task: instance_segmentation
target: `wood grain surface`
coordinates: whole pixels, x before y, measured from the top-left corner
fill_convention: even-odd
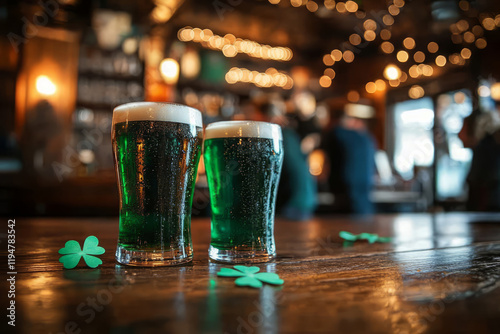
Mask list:
[[[35,333],[404,333],[500,333],[500,214],[412,214],[408,215],[377,215],[369,218],[343,217],[322,217],[306,222],[276,221],[277,260],[266,264],[257,264],[263,271],[276,272],[286,283],[279,287],[266,285],[261,289],[235,287],[233,278],[216,277],[216,272],[228,265],[209,262],[207,253],[210,237],[210,219],[194,219],[192,225],[195,254],[193,263],[177,267],[141,268],[119,265],[114,259],[118,230],[118,219],[75,218],[65,219],[16,219],[16,328],[8,326],[6,318],[2,319],[2,332]],[[57,253],[67,240],[73,239],[82,243],[88,235],[96,235],[107,252],[100,256],[104,264],[96,269],[85,268],[82,260],[76,269],[64,270]],[[393,242],[386,244],[369,244],[364,241],[349,245],[343,243],[338,234],[342,229],[355,233],[370,232],[393,237]],[[6,268],[6,233],[2,237],[2,268]],[[2,300],[6,300],[7,284],[5,278],[2,282]]]

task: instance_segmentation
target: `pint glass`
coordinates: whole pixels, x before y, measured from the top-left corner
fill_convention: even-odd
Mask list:
[[[254,262],[265,262],[275,257],[274,225],[275,203],[283,158],[283,146],[281,129],[278,125],[264,122],[236,121],[211,123],[205,130],[204,159],[210,194],[212,214],[211,225],[211,242],[209,250],[209,257],[214,260],[233,263]]]
[[[113,114],[112,141],[119,188],[120,202],[119,235],[116,256],[117,261],[123,264],[139,266],[156,266],[173,265],[191,261],[193,253],[191,235],[191,209],[197,169],[202,147],[202,116],[198,110],[182,105],[163,103],[140,102],[121,105],[114,109]]]

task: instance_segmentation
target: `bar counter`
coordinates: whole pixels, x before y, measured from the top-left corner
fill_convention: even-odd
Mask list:
[[[368,218],[343,216],[315,218],[307,222],[296,222],[277,219],[275,232],[278,256],[272,263],[256,264],[262,271],[275,272],[286,282],[281,286],[264,285],[261,289],[237,287],[233,278],[216,276],[220,269],[232,265],[209,262],[207,252],[210,240],[210,219],[193,219],[192,228],[195,255],[192,264],[174,267],[142,268],[119,265],[114,259],[118,230],[118,218],[92,218],[16,219],[16,327],[7,326],[5,316],[1,326],[9,332],[30,333],[473,333],[500,333],[500,214],[409,214],[405,215],[377,215]],[[100,256],[104,263],[96,269],[85,267],[82,260],[77,268],[70,270],[63,269],[58,251],[69,240],[77,240],[81,246],[88,235],[96,235],[107,252]],[[392,242],[370,244],[365,241],[358,241],[352,245],[344,244],[338,235],[343,230],[354,233],[369,232],[393,238]],[[6,233],[2,237],[3,253],[6,249]],[[4,279],[2,294],[9,289]]]

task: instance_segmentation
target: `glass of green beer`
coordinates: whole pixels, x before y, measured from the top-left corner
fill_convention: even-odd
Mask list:
[[[137,266],[161,266],[181,264],[192,260],[193,252],[191,236],[191,210],[195,183],[202,144],[202,116],[198,110],[182,105],[165,103],[139,102],[118,106],[113,112],[112,141],[119,188],[120,202],[119,234],[116,258],[119,263]]]
[[[275,202],[283,158],[283,146],[281,129],[279,125],[263,122],[241,121],[214,122],[205,129],[204,159],[210,194],[212,214],[211,223],[211,242],[208,255],[213,260],[232,263],[267,262],[276,256],[274,233]]]

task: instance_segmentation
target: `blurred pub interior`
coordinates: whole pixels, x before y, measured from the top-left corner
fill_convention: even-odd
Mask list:
[[[331,169],[324,147],[325,133],[335,126],[342,112],[365,123],[375,142],[373,184],[369,196],[376,213],[433,211],[496,210],[495,205],[469,206],[472,198],[486,202],[480,187],[474,194],[469,184],[473,174],[490,176],[489,195],[498,200],[500,194],[500,150],[495,135],[500,125],[497,102],[500,98],[500,2],[495,0],[359,0],[353,1],[311,0],[21,0],[0,3],[0,92],[2,121],[0,127],[0,215],[117,215],[119,203],[110,137],[112,109],[119,104],[136,101],[168,101],[186,104],[202,110],[205,123],[228,119],[247,119],[253,102],[265,98],[282,111],[290,127],[296,131],[310,173],[317,187],[315,214],[334,214],[336,197],[332,195],[328,180]],[[201,163],[194,203],[206,201],[207,191],[203,167]],[[493,143],[477,149],[486,136],[493,136]],[[193,214],[208,215],[207,209],[200,206]],[[471,168],[477,150],[483,158]]]

